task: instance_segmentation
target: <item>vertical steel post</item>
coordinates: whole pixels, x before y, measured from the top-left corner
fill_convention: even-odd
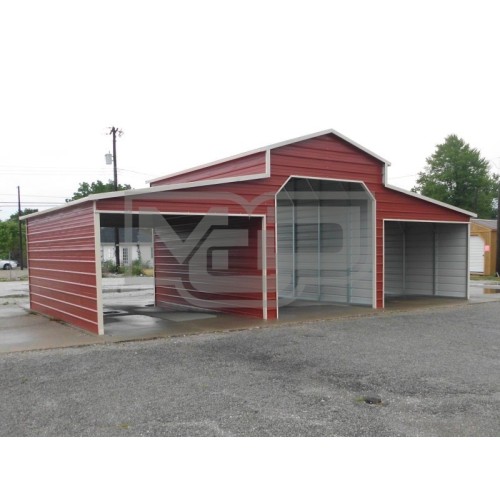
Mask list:
[[[20,267],[22,271],[24,268],[23,250],[22,231],[22,223],[20,218],[22,214],[21,211],[20,190],[20,186],[17,187],[18,195],[18,225],[19,237],[20,259]]]

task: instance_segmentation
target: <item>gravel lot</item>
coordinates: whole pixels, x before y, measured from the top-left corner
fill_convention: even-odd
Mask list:
[[[159,340],[0,355],[0,436],[395,436],[500,436],[500,302],[495,302],[354,319],[319,322]],[[365,396],[373,397],[375,404],[365,403]]]

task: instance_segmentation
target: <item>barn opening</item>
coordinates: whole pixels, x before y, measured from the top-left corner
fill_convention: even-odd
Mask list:
[[[374,284],[374,200],[362,182],[355,182],[293,177],[278,192],[276,201],[277,213],[277,244],[278,294],[280,307],[301,306],[305,301],[319,304],[332,304],[374,306],[375,301]]]
[[[467,298],[468,294],[468,225],[460,223],[441,223],[398,221],[385,221],[384,232],[384,268],[385,294],[386,298],[402,296],[439,296],[444,297]]]
[[[100,227],[118,227],[127,241],[137,233],[151,231],[153,244],[152,260],[154,271],[150,310],[142,309],[141,294],[136,295],[138,307],[134,308],[134,296],[124,302],[130,306],[134,322],[140,314],[166,320],[177,318],[194,319],[203,316],[163,314],[181,312],[199,312],[237,314],[260,318],[266,318],[264,269],[263,262],[264,242],[262,217],[209,214],[205,215],[145,213],[134,214],[112,213],[100,213]],[[112,316],[107,316],[108,321],[128,309],[123,307],[107,307]],[[127,317],[119,317],[125,322]]]

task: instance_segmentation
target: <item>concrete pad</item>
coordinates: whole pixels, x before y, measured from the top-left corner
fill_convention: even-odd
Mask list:
[[[214,314],[199,313],[195,312],[172,312],[170,313],[162,314],[161,316],[162,318],[170,321],[179,322],[200,320],[207,319],[215,318],[218,316]]]
[[[0,326],[0,353],[4,353],[43,349],[48,349],[96,344],[104,342],[101,338],[81,331],[59,322],[51,320],[41,315],[29,313],[18,305],[8,305],[0,308],[2,320]]]
[[[9,285],[2,287],[7,296],[0,304],[0,353],[78,346],[137,340],[185,336],[211,332],[226,332],[247,329],[271,327],[276,325],[301,323],[338,318],[370,316],[438,307],[462,306],[480,302],[500,301],[500,293],[497,293],[497,285],[477,286],[471,288],[471,300],[436,297],[395,297],[386,299],[386,308],[382,310],[359,306],[355,307],[344,304],[320,303],[308,301],[296,301],[280,308],[280,319],[276,321],[266,321],[261,319],[208,312],[168,311],[151,305],[154,297],[152,291],[142,290],[138,293],[127,290],[120,293],[107,293],[105,299],[105,335],[99,336],[89,334],[59,322],[28,312],[26,299],[12,297],[13,291],[22,293],[23,287],[27,290],[27,283],[12,282],[14,289]],[[496,291],[487,293],[488,287]]]

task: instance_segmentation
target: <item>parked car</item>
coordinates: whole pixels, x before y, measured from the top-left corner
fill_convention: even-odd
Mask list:
[[[7,270],[13,269],[17,268],[18,264],[16,261],[10,260],[0,260],[0,269]]]

